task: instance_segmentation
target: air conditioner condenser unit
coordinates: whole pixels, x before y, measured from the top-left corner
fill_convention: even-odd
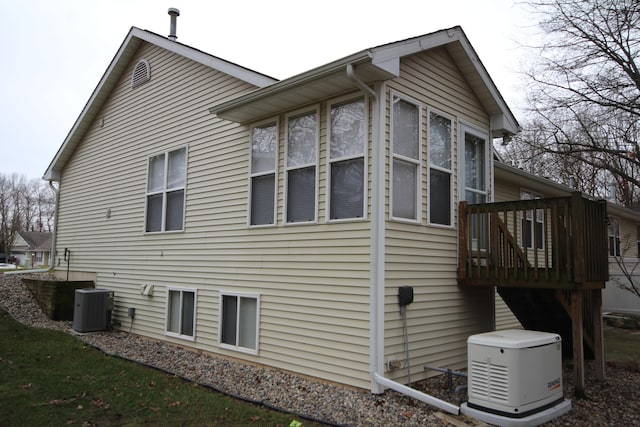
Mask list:
[[[74,313],[72,326],[75,331],[83,333],[101,331],[107,330],[110,326],[112,310],[113,310],[114,292],[108,289],[77,289],[75,292],[74,309]]]
[[[501,426],[535,426],[564,414],[571,409],[571,402],[563,398],[561,338],[558,334],[524,330],[504,330],[470,336],[467,341],[468,353],[468,401],[461,405],[462,412],[486,422]]]

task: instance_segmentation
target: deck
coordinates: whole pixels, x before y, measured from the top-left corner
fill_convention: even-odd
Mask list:
[[[576,193],[569,197],[524,200],[472,205],[461,201],[459,211],[459,249],[458,283],[462,285],[525,287],[556,289],[602,289],[608,277],[607,220],[606,203],[602,201],[591,201]]]
[[[525,328],[559,333],[562,337],[566,353],[573,354],[576,391],[576,395],[584,394],[584,366],[585,348],[596,361],[596,376],[604,379],[604,359],[601,291],[608,279],[608,246],[606,202],[586,199],[577,192],[568,197],[548,198],[481,204],[460,203],[458,220],[459,240],[458,282],[460,286],[495,286],[502,298]]]

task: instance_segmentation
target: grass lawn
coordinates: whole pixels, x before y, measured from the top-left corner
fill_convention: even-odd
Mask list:
[[[4,311],[0,309],[0,426],[114,426],[220,426],[291,426],[299,422],[306,427],[320,425],[286,414],[238,401],[205,388],[141,365],[114,357],[107,356],[66,333],[27,327],[15,321]]]
[[[319,426],[319,424],[256,405],[238,401],[209,389],[144,366],[106,355],[66,333],[28,327],[16,322],[0,308],[0,426],[195,426]],[[627,331],[611,328],[605,328],[605,353],[608,361],[636,367],[640,366],[640,331]]]
[[[614,328],[605,328],[605,360],[612,362],[616,362],[636,369],[640,368],[640,330],[631,331]]]

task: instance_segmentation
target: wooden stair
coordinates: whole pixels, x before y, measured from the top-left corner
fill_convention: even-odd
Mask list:
[[[572,357],[573,343],[572,323],[570,313],[570,302],[564,293],[551,289],[523,288],[497,287],[498,293],[525,329],[556,333],[560,335],[562,339],[563,357]],[[593,360],[595,353],[593,334],[593,328],[588,328],[583,323],[583,335],[584,357]],[[592,314],[586,309],[585,318],[590,318]]]

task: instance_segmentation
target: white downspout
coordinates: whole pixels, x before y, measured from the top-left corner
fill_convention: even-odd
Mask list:
[[[358,86],[361,90],[367,94],[372,98],[372,102],[375,107],[376,100],[377,96],[375,91],[370,88],[366,83],[361,80],[356,76],[354,66],[351,64],[347,64],[346,71],[348,78]],[[375,114],[375,108],[373,113]],[[375,125],[375,120],[374,122],[374,127]],[[375,126],[374,128],[374,133],[375,131]]]
[[[372,188],[371,248],[370,305],[370,365],[372,381],[371,389],[372,393],[377,394],[383,393],[385,388],[390,388],[396,391],[456,415],[460,413],[459,407],[384,377],[384,342],[385,252],[385,236],[386,232],[385,215],[385,177],[386,155],[385,124],[383,117],[386,117],[386,86],[384,82],[375,84],[375,91],[356,76],[352,64],[347,64],[347,75],[357,86],[371,97],[372,109]]]
[[[5,275],[12,275],[32,273],[48,273],[52,271],[55,266],[56,243],[58,216],[59,190],[53,185],[52,181],[49,181],[49,185],[55,195],[54,202],[54,221],[52,235],[51,250],[49,267],[45,269],[19,270],[21,271],[4,272]]]

